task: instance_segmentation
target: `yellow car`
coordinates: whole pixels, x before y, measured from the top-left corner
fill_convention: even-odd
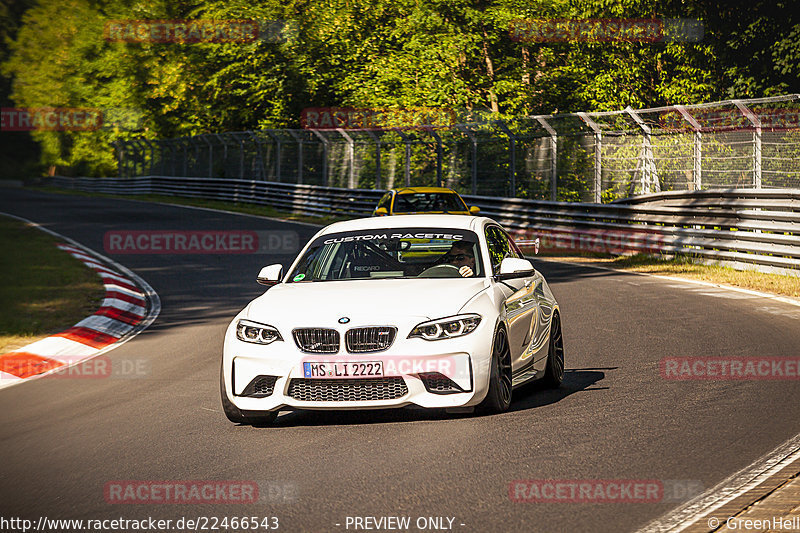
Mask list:
[[[452,189],[443,187],[409,187],[390,190],[382,197],[373,213],[373,216],[380,216],[406,214],[446,214],[477,215],[481,210],[476,206],[468,206],[460,195]]]

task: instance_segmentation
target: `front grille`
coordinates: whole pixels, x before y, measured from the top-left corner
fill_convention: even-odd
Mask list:
[[[302,328],[296,329],[292,332],[296,344],[301,351],[308,353],[337,353],[339,350],[340,337],[338,331],[333,329],[319,328]]]
[[[408,393],[408,389],[402,377],[387,377],[385,378],[345,379],[292,379],[290,382],[288,395],[296,400],[307,401],[339,402],[389,400],[400,398]]]
[[[239,396],[260,397],[264,397],[272,395],[274,391],[275,384],[279,376],[259,375],[254,378],[245,388]]]
[[[384,351],[391,346],[396,336],[397,328],[388,326],[381,326],[375,327],[370,327],[354,328],[347,331],[345,338],[347,351],[351,353],[363,353]]]
[[[462,388],[445,375],[437,372],[432,372],[430,373],[420,373],[419,377],[422,381],[427,391],[434,394],[448,394],[464,392]]]

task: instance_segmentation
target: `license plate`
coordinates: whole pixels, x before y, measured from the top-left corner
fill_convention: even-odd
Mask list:
[[[328,379],[380,377],[384,376],[383,362],[379,361],[371,362],[303,362],[304,378],[324,378]]]

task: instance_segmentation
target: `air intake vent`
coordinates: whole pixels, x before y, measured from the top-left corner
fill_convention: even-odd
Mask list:
[[[434,394],[450,394],[464,392],[462,388],[454,382],[449,377],[437,372],[432,372],[428,373],[420,373],[419,377],[422,381],[427,391]]]
[[[291,379],[288,394],[292,398],[303,401],[339,402],[387,400],[397,399],[407,394],[408,389],[402,377],[390,377],[386,378],[344,379]]]
[[[272,395],[274,391],[275,384],[279,376],[259,375],[254,378],[245,388],[239,396],[258,397],[264,397]]]

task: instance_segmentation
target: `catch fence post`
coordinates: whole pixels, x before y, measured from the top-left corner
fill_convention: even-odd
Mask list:
[[[550,136],[551,152],[551,201],[557,201],[557,168],[558,146],[558,137],[557,133],[547,121],[544,116],[538,116],[534,118],[543,126]]]
[[[602,131],[598,124],[586,113],[582,112],[576,113],[586,125],[593,131],[594,139],[594,203],[601,203],[602,199]]]

